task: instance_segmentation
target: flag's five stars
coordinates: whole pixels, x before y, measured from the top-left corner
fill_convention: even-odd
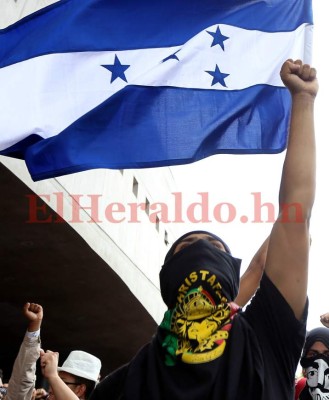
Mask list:
[[[216,84],[216,83],[220,83],[222,86],[227,87],[225,82],[224,79],[229,76],[229,74],[223,73],[220,71],[218,66],[216,63],[216,67],[214,71],[205,71],[213,77],[212,86]]]
[[[180,49],[178,50],[174,53],[170,55],[162,60],[163,63],[171,59],[173,59],[179,61],[179,59],[176,54],[180,51]]]
[[[220,46],[224,52],[224,41],[230,38],[225,36],[221,33],[219,26],[218,26],[215,32],[211,32],[207,31],[207,33],[214,37],[212,44],[211,43],[211,47],[212,47],[216,45],[220,45]]]
[[[120,60],[118,58],[116,54],[115,57],[114,64],[110,65],[101,65],[105,68],[109,70],[112,74],[111,79],[111,84],[115,79],[119,78],[127,82],[126,76],[125,75],[125,71],[131,66],[129,65],[125,65],[121,64]]]

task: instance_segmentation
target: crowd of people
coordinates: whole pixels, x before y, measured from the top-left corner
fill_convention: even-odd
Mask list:
[[[69,400],[79,399],[88,400],[93,390],[100,381],[101,361],[96,357],[84,351],[73,350],[60,368],[58,365],[58,352],[44,351],[40,348],[40,328],[43,316],[43,309],[41,305],[30,303],[26,303],[23,308],[23,312],[28,321],[28,327],[22,344],[16,359],[9,383],[3,383],[2,378],[2,373],[0,369],[0,399],[7,400],[13,399],[20,400],[60,400],[64,399]],[[320,327],[310,330],[307,334],[300,362],[302,366],[302,376],[296,378],[294,400],[328,399],[329,388],[329,313],[320,316],[320,320],[324,327]],[[263,270],[263,262],[266,252],[268,240],[266,240],[252,261],[249,269]],[[45,387],[35,388],[36,374],[36,363],[39,357],[43,376],[47,381]],[[249,282],[246,294],[250,289],[250,282]]]
[[[73,349],[61,367],[58,367],[58,362],[59,354],[50,350],[44,351],[41,347],[40,331],[43,318],[43,306],[33,303],[26,303],[23,308],[23,313],[28,322],[27,330],[15,361],[9,382],[5,384],[0,380],[1,389],[0,394],[0,400],[36,400],[40,399],[57,400],[77,400],[75,399],[87,400],[100,379],[101,363],[100,359],[89,353]],[[36,376],[36,366],[39,359],[42,374],[47,382],[47,387],[35,388]]]
[[[256,254],[240,281],[240,260],[232,256],[229,247],[220,237],[208,232],[196,231],[185,234],[173,244],[166,257],[160,273],[160,287],[162,298],[168,309],[152,340],[142,348],[130,362],[100,380],[101,361],[96,357],[81,350],[73,350],[60,368],[58,365],[58,353],[41,349],[40,330],[43,315],[41,304],[25,303],[23,311],[28,323],[27,331],[15,361],[11,377],[1,396],[6,400],[27,400],[41,398],[61,400],[85,399],[98,400],[164,400],[235,399],[272,400],[306,399],[329,399],[329,330],[325,327],[309,331],[305,340],[308,305],[307,292],[307,279],[310,242],[309,225],[315,194],[315,159],[314,102],[318,89],[315,69],[299,61],[288,60],[282,66],[281,79],[290,92],[292,101],[289,134],[279,193],[280,212],[270,234]],[[49,389],[35,389],[36,362],[39,358],[42,373],[49,385]],[[295,375],[300,360],[305,378],[297,380],[295,389]],[[328,327],[328,315],[323,315],[320,321]]]
[[[43,316],[43,309],[41,305],[30,303],[26,303],[23,308],[23,312],[29,322],[27,330],[22,344],[16,359],[9,383],[3,383],[2,378],[2,370],[0,370],[0,400],[7,400],[13,399],[20,400],[72,400],[76,399],[87,400],[100,380],[101,362],[98,358],[84,351],[73,350],[60,368],[58,365],[58,352],[44,351],[40,348],[40,328]],[[302,366],[302,376],[296,378],[294,400],[328,399],[329,388],[329,313],[320,316],[320,320],[324,327],[320,327],[310,330],[307,334],[300,362]],[[266,253],[266,248],[263,244],[251,263],[251,267],[261,271],[263,265],[262,261]],[[35,388],[36,374],[36,363],[39,357],[43,376],[47,381],[45,387]]]

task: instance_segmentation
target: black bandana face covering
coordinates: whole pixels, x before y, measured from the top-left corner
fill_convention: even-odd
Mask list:
[[[329,400],[329,357],[323,354],[319,354],[312,357],[302,357],[301,362],[302,367],[306,370],[307,386],[304,390],[307,390],[312,399],[317,400]]]
[[[234,258],[229,254],[217,248],[206,240],[200,239],[172,256],[164,264],[160,273],[160,285],[162,297],[168,308],[173,308],[177,303],[179,304],[189,290],[202,286],[211,296],[216,304],[222,302],[223,295],[228,302],[233,301],[237,295],[239,286],[241,260]]]
[[[169,309],[166,313],[161,326],[163,333],[162,347],[166,350],[166,358],[165,362],[167,366],[175,365],[178,359],[185,363],[194,364],[206,363],[214,360],[223,355],[229,335],[232,320],[238,308],[229,303],[236,298],[239,285],[239,274],[241,260],[236,259],[212,244],[207,240],[200,239],[172,256],[163,266],[160,275],[161,294]]]

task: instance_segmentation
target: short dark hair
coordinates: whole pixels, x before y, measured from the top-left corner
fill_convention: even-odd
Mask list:
[[[95,381],[94,381],[84,378],[76,376],[76,381],[80,383],[80,384],[84,384],[86,386],[86,390],[85,395],[86,399],[90,399],[89,398],[92,392],[96,385]]]

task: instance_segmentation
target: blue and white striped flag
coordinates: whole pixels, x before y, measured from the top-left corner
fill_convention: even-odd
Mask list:
[[[38,180],[94,168],[133,168],[172,165],[192,162],[217,153],[276,153],[285,149],[290,105],[290,97],[279,76],[280,67],[287,58],[300,59],[310,63],[312,44],[312,0],[140,0],[63,0],[35,13],[0,31],[0,154],[24,158],[33,180]]]

